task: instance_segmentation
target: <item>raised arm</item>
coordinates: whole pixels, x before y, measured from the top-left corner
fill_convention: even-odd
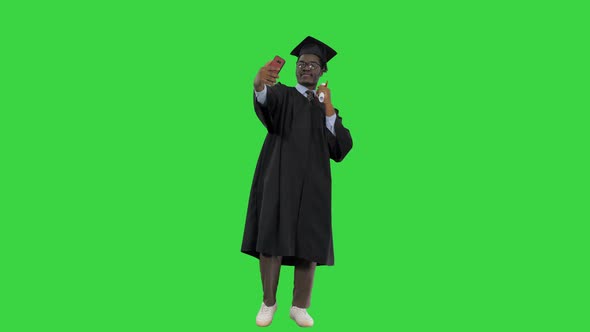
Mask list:
[[[279,77],[277,68],[270,66],[271,60],[259,69],[254,81],[254,106],[257,116],[270,133],[276,132],[275,126],[278,115],[280,106],[277,100],[278,89],[281,84],[275,85]]]
[[[353,144],[351,135],[349,130],[343,126],[342,122],[342,118],[338,114],[338,110],[335,110],[336,115],[336,119],[334,123],[334,128],[335,134],[334,134],[328,130],[325,131],[327,140],[329,146],[330,158],[337,162],[341,162],[351,149]]]

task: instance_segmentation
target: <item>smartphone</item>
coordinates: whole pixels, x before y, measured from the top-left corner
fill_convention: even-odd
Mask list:
[[[285,60],[279,56],[275,56],[270,65],[273,67],[275,67],[280,73],[280,71],[285,63]]]

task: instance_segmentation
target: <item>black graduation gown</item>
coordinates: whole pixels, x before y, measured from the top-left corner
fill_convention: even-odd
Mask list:
[[[266,106],[261,106],[254,97],[254,106],[256,114],[268,131],[256,167],[250,195],[241,251],[258,258],[260,253],[276,256],[283,256],[282,265],[294,265],[298,257],[315,262],[319,265],[334,265],[331,219],[331,183],[330,158],[340,163],[352,147],[352,139],[348,130],[342,124],[342,118],[338,115],[334,125],[335,137],[325,126],[325,106],[316,100],[310,101],[293,87],[288,87],[279,83],[272,87],[267,87],[267,97]]]

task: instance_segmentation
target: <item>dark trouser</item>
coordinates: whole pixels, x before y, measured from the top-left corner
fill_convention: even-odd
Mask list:
[[[316,263],[304,260],[299,260],[295,265],[293,297],[292,305],[301,308],[308,308],[310,305],[313,282]],[[281,256],[267,256],[261,253],[260,258],[260,269],[264,296],[263,301],[268,306],[274,305],[276,301],[276,295],[278,284],[282,258]]]

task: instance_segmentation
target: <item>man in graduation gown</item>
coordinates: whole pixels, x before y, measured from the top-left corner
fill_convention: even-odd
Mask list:
[[[322,74],[327,71],[327,62],[337,54],[333,49],[313,37],[307,37],[290,53],[297,57],[296,75],[298,83],[296,87],[290,87],[277,83],[278,71],[268,63],[259,70],[254,82],[254,109],[259,119],[268,131],[257,163],[250,195],[241,251],[259,259],[263,288],[263,302],[256,320],[259,326],[269,326],[276,310],[276,293],[281,264],[295,266],[295,279],[290,317],[300,326],[313,326],[313,320],[306,310],[310,305],[311,293],[316,265],[334,265],[334,259],[331,222],[331,182],[330,159],[340,163],[352,148],[352,139],[348,129],[343,126],[342,119],[332,104],[330,90],[326,85],[317,85]],[[324,99],[322,103],[318,99],[320,93]]]

